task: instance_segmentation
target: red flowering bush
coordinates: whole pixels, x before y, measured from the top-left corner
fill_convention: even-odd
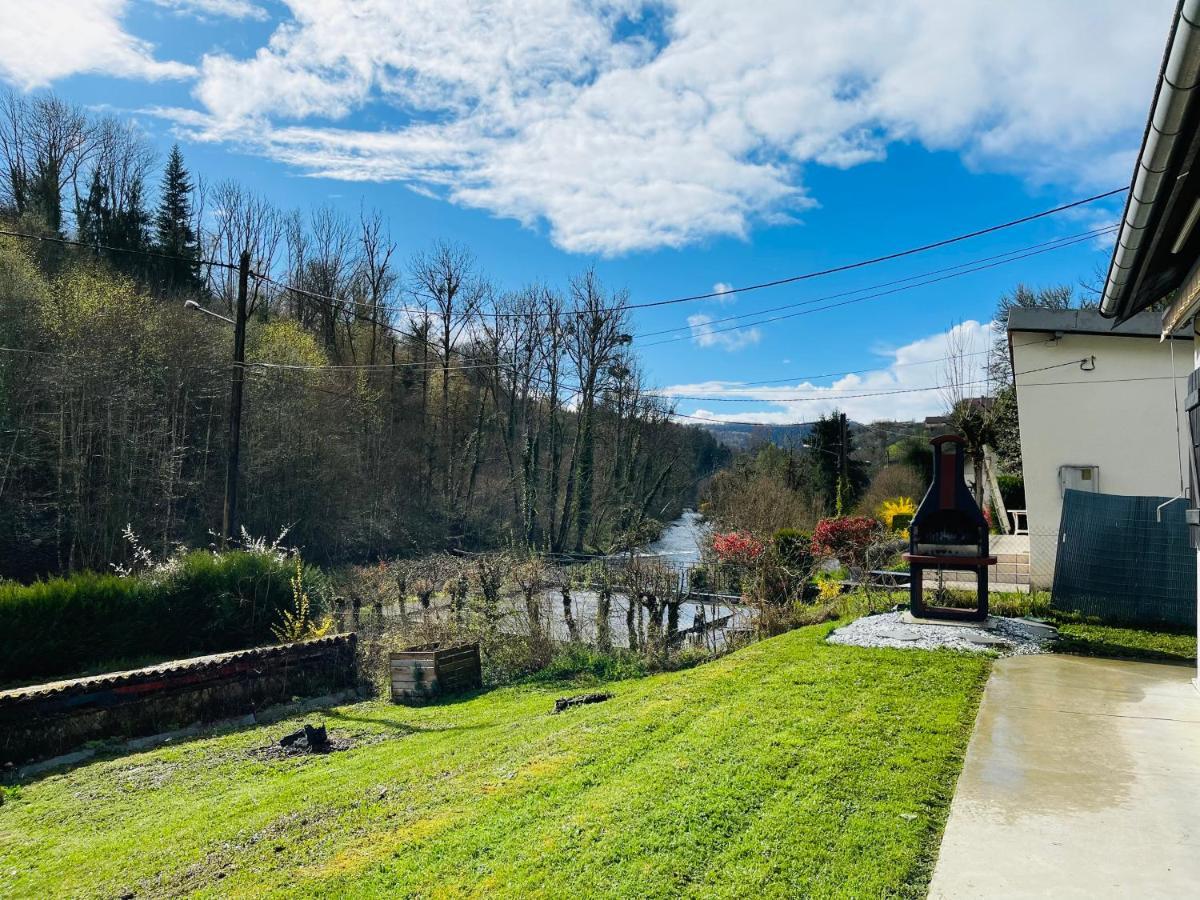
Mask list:
[[[745,532],[715,533],[712,542],[712,550],[720,562],[744,565],[752,564],[762,556],[766,548],[764,544]]]
[[[813,531],[812,546],[814,555],[827,558],[836,557],[843,565],[860,567],[864,565],[869,549],[880,538],[882,527],[876,519],[866,516],[854,516],[822,519]]]

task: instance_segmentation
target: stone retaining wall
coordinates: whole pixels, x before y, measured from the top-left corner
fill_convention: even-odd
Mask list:
[[[169,662],[146,668],[33,686],[0,692],[0,764],[21,763],[70,751],[90,741],[154,734],[183,726],[234,717],[299,697],[319,695],[356,685],[355,634],[343,634],[291,644],[257,648]]]

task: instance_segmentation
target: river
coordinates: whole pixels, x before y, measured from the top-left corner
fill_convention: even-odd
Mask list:
[[[697,511],[688,509],[677,519],[667,525],[658,539],[642,548],[639,555],[658,558],[673,568],[684,570],[700,561],[703,548],[711,532],[711,527]],[[740,627],[746,625],[747,611],[744,607],[735,607],[714,598],[711,602],[684,601],[679,608],[679,628],[685,630],[704,623],[725,620]],[[581,639],[594,642],[596,632],[597,594],[592,590],[572,590],[572,607]],[[569,637],[559,589],[546,592],[544,611],[554,637],[562,641]],[[614,644],[629,647],[626,617],[628,599],[624,594],[615,594],[611,600],[610,627]],[[710,646],[720,646],[725,640],[725,628],[709,629],[705,632],[688,638]],[[639,631],[645,632],[645,610],[637,607]]]
[[[703,517],[696,510],[686,509],[679,518],[667,525],[658,539],[645,547],[642,551],[644,555],[663,558],[668,562],[679,567],[694,565],[701,560],[701,549],[707,541],[711,531],[711,526],[704,522]]]

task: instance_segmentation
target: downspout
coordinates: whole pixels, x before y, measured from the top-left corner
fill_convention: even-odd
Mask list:
[[[1200,75],[1200,0],[1182,0],[1152,114],[1147,129],[1100,306],[1101,315],[1111,318],[1119,314],[1121,297],[1135,268],[1155,204],[1170,194],[1170,187],[1166,175],[1182,124],[1195,95]]]

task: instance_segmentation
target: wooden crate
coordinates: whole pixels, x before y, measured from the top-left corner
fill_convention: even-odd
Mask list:
[[[389,655],[389,663],[393,702],[423,702],[442,696],[482,687],[481,663],[478,644],[443,646],[436,643],[409,648]]]

